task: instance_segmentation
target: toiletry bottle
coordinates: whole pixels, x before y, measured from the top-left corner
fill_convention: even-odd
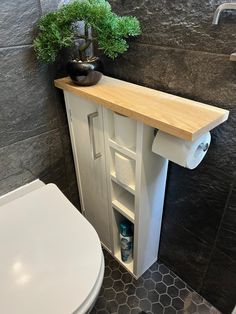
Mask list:
[[[127,262],[127,263],[131,261],[133,257],[132,258],[133,252],[133,230],[132,223],[126,220],[127,221],[122,221],[120,224],[120,235],[121,253],[121,258],[123,262]]]

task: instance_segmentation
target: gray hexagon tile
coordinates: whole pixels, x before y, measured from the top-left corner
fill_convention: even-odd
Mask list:
[[[130,314],[220,314],[220,312],[194,291],[180,278],[175,274],[165,265],[159,262],[154,263],[149,270],[144,273],[142,277],[137,280],[132,277],[108,252],[104,250],[105,262],[105,272],[103,284],[99,296],[91,314],[107,313]]]

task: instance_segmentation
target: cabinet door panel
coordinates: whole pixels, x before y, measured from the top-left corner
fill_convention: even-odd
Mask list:
[[[102,109],[103,108],[89,101],[69,93],[67,93],[66,96],[67,105],[71,115],[71,126],[70,128],[72,140],[72,145],[74,145],[74,151],[76,167],[78,167],[77,175],[79,176],[81,204],[83,212],[88,220],[95,228],[98,233],[101,240],[106,247],[110,249],[111,242],[110,238],[108,208],[108,197],[106,177],[105,154]]]

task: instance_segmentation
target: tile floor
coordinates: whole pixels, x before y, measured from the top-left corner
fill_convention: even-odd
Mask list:
[[[174,273],[167,268],[164,264],[157,262],[148,270],[144,273],[142,277],[136,280],[107,252],[104,249],[105,263],[105,276],[100,294],[94,308],[90,314],[103,314],[110,313],[127,314],[149,313],[158,314],[195,314],[199,313],[204,314],[219,314],[221,313],[194,291]]]

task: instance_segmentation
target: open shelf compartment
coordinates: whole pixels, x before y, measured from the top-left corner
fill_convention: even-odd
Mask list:
[[[135,216],[135,200],[134,195],[130,193],[120,186],[114,182],[113,181],[111,185],[112,189],[112,206],[124,216],[132,222],[134,222]]]
[[[129,272],[133,274],[133,269],[134,271],[133,264],[133,259],[129,262],[123,262],[121,258],[120,238],[120,232],[119,227],[120,223],[126,219],[122,214],[115,209],[113,207],[113,221],[114,219],[113,227],[113,231],[114,249],[114,256]],[[134,250],[134,247],[133,248]]]
[[[116,178],[116,174],[115,171],[110,174],[111,178],[111,180],[122,187],[130,193],[134,195],[135,195],[135,185],[126,185],[122,183]]]

